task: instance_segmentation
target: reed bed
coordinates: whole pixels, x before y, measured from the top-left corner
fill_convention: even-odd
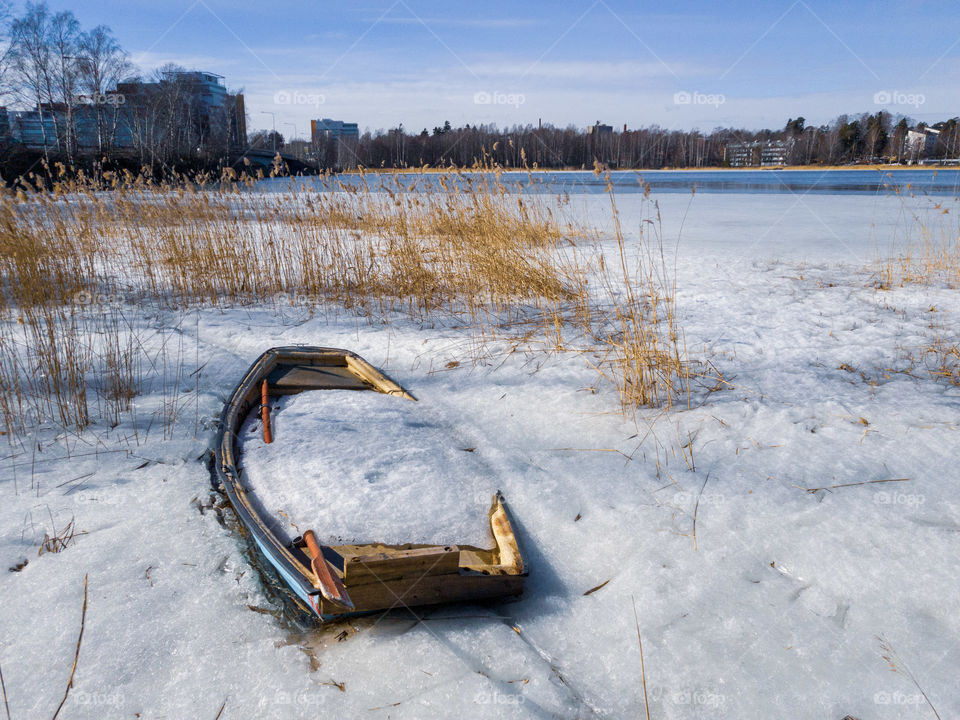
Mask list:
[[[684,392],[687,375],[677,326],[670,275],[655,237],[633,257],[617,224],[618,263],[605,264],[596,234],[562,219],[562,201],[508,191],[495,173],[479,176],[455,172],[431,177],[427,186],[413,187],[402,177],[363,178],[363,183],[320,194],[292,183],[282,193],[251,191],[251,180],[226,174],[213,186],[184,182],[157,185],[143,176],[103,176],[24,186],[0,198],[0,408],[8,433],[21,432],[31,424],[48,421],[79,430],[94,421],[116,425],[142,388],[146,374],[165,364],[147,352],[142,319],[149,312],[256,303],[341,306],[386,320],[399,314],[421,320],[438,313],[454,316],[478,337],[537,338],[552,351],[605,347],[608,352],[597,369],[616,384],[624,407],[670,404]],[[181,382],[182,372],[165,372],[160,384]]]
[[[606,362],[598,368],[602,374],[608,375],[618,390],[622,407],[628,411],[639,406],[671,407],[676,399],[690,396],[691,365],[687,362],[682,333],[677,318],[675,299],[676,274],[665,257],[659,208],[654,204],[655,218],[644,218],[638,247],[632,252],[627,248],[612,188],[607,186],[613,213],[617,253],[614,259],[617,268],[611,273],[601,275],[612,297],[610,319],[614,331],[605,339],[610,351]]]
[[[938,202],[929,207],[916,204],[910,205],[904,200],[902,211],[908,222],[895,256],[877,259],[876,268],[877,286],[883,289],[913,285],[943,285],[954,289],[960,287],[960,222],[955,213],[950,213],[944,202]]]
[[[956,289],[960,287],[960,222],[943,201],[932,203],[927,199],[908,204],[904,200],[903,213],[909,220],[897,255],[878,260],[875,264],[875,286],[881,290],[889,290],[895,287],[923,286]],[[950,340],[956,338],[955,327],[949,323],[939,326],[931,323],[929,336],[919,347],[903,349],[901,353],[911,372],[919,370],[934,380],[960,387],[960,345]]]

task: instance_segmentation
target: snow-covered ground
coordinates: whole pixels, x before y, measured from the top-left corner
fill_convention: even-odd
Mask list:
[[[80,437],[48,428],[10,445],[0,462],[0,557],[13,571],[0,573],[0,664],[12,719],[50,717],[63,697],[80,630],[84,575],[88,576],[88,607],[74,683],[61,718],[216,718],[220,718],[643,717],[645,695],[651,718],[917,718],[939,717],[960,717],[960,610],[956,566],[960,542],[957,458],[960,390],[906,364],[936,337],[960,343],[960,296],[954,288],[919,286],[877,290],[866,266],[916,231],[909,211],[929,201],[867,196],[735,195],[661,196],[665,240],[681,237],[677,253],[677,304],[689,354],[713,362],[728,384],[670,412],[643,410],[632,420],[619,414],[617,394],[578,353],[547,354],[532,348],[498,356],[495,341],[479,354],[469,333],[450,320],[373,322],[342,309],[252,307],[195,312],[178,324],[177,340],[188,363],[177,422],[169,428],[145,416],[114,428],[95,427]],[[253,359],[268,346],[297,343],[350,347],[411,390],[435,426],[443,427],[508,500],[530,572],[523,598],[512,602],[401,611],[308,631],[283,621],[220,497],[212,492],[205,459],[224,398]],[[409,523],[403,493],[342,505],[343,514],[367,512],[379,528]],[[609,202],[602,196],[573,197],[570,207],[589,225],[610,231]],[[77,533],[65,551],[37,555],[44,536],[74,518]],[[642,200],[638,195],[617,198],[627,238],[636,239]],[[136,401],[146,409],[165,399],[147,395]],[[469,498],[482,517],[489,499]],[[643,640],[644,687],[637,633]]]
[[[451,422],[437,412],[437,406],[374,392],[333,390],[282,397],[271,402],[273,443],[265,444],[258,412],[252,412],[240,432],[244,488],[275,522],[274,531],[289,541],[309,529],[320,530],[328,544],[378,542],[392,544],[411,542],[492,546],[488,510],[497,489],[497,477],[469,445],[459,442]]]

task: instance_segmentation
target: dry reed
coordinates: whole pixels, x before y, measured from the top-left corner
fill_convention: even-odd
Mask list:
[[[561,219],[562,201],[555,208],[542,196],[511,192],[494,172],[477,176],[458,171],[419,178],[364,176],[358,185],[339,185],[324,193],[292,184],[281,193],[251,191],[251,179],[226,175],[214,186],[186,182],[156,185],[146,177],[129,174],[59,180],[49,189],[38,179],[0,197],[0,409],[9,434],[46,421],[78,430],[95,421],[116,426],[142,388],[145,374],[160,375],[165,436],[177,421],[185,361],[182,344],[157,358],[148,353],[142,329],[147,312],[262,302],[316,307],[330,303],[386,319],[397,313],[422,320],[435,313],[454,315],[483,340],[508,334],[527,339],[537,336],[554,351],[601,341],[610,351],[598,369],[616,383],[624,407],[670,404],[686,390],[688,377],[675,316],[672,285],[658,236],[645,235],[636,257],[628,250],[617,219],[618,268],[610,273],[585,230]],[[590,289],[589,274],[597,272],[612,301],[608,306]]]
[[[664,251],[659,210],[655,203],[656,216],[642,222],[638,248],[632,253],[628,250],[611,185],[607,189],[612,207],[617,251],[615,273],[602,275],[611,297],[613,330],[606,339],[610,352],[606,370],[619,392],[622,406],[626,409],[642,406],[669,407],[680,397],[689,397],[691,372],[682,345],[682,335],[677,321],[675,299],[675,272],[669,267]]]
[[[895,256],[876,259],[875,284],[882,289],[912,285],[928,285],[941,284],[951,288],[960,287],[960,223],[954,214],[950,214],[942,201],[929,206],[919,204],[909,205],[903,200],[902,211],[907,223],[903,230],[903,237],[898,239]]]

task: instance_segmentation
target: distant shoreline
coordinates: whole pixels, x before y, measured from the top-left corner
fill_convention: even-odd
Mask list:
[[[935,172],[945,170],[960,170],[960,165],[875,165],[859,164],[857,165],[812,165],[729,167],[675,167],[653,168],[631,168],[611,169],[610,172],[634,172],[638,173],[651,172],[749,172],[845,171],[855,171],[874,170],[879,172],[896,171],[922,171]],[[348,175],[365,173],[388,174],[450,174],[466,172],[490,173],[494,172],[515,173],[557,173],[594,172],[585,168],[460,168],[438,167],[413,167],[411,168],[368,168],[344,170],[340,174]]]

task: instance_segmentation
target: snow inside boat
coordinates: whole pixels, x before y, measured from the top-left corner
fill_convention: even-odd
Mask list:
[[[261,355],[243,377],[224,408],[216,445],[215,478],[229,499],[241,523],[265,557],[300,600],[323,621],[387,609],[520,595],[526,571],[501,493],[494,494],[487,521],[492,547],[463,544],[396,543],[351,540],[329,505],[323,508],[332,527],[302,528],[290,518],[297,510],[271,510],[264,501],[270,488],[253,488],[246,466],[241,435],[254,422],[268,445],[275,433],[280,453],[291,454],[302,441],[309,449],[310,437],[291,437],[271,419],[271,404],[308,391],[336,391],[324,397],[355,397],[354,390],[384,394],[386,403],[415,402],[415,398],[356,354],[344,349],[295,346],[272,348]],[[281,480],[308,487],[293,499],[298,506],[306,496],[321,504],[343,484],[343,477],[313,478],[294,464],[288,469],[293,478],[267,477],[268,484]],[[307,429],[308,434],[324,437],[339,426],[337,416],[322,418],[325,425]],[[377,438],[349,432],[344,428],[347,443],[359,440],[376,449]],[[397,519],[424,511],[420,506],[389,508]],[[371,509],[361,494],[350,489],[350,507]],[[436,488],[448,477],[421,478],[417,467],[411,476]],[[392,466],[403,462],[404,451],[384,460]],[[406,443],[417,434],[402,432],[396,436]],[[334,544],[333,533],[339,532],[345,543]],[[289,526],[299,531],[292,538]],[[263,486],[262,472],[256,483]]]

